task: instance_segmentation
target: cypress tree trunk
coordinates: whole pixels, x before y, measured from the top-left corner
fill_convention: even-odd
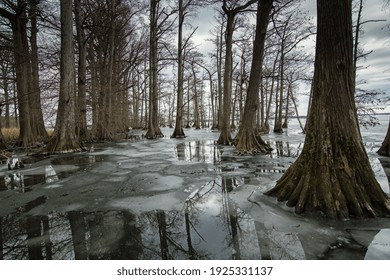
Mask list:
[[[240,129],[235,139],[237,152],[242,154],[245,153],[250,153],[269,152],[272,150],[270,146],[264,142],[258,132],[256,122],[256,115],[259,103],[259,97],[258,99],[263,60],[265,39],[266,32],[273,3],[273,0],[266,0],[262,1],[259,1],[257,11],[256,35],[253,50],[252,64],[244,113]]]
[[[31,69],[27,33],[27,23],[26,6],[23,1],[17,1],[17,4],[15,8],[15,14],[12,14],[6,11],[2,11],[3,16],[7,17],[11,23],[13,33],[14,55],[15,70],[16,76],[17,98],[19,114],[19,123],[20,131],[19,138],[15,146],[28,147],[34,145],[36,140],[32,131],[30,115],[31,111],[29,104],[29,83],[31,83]]]
[[[179,15],[178,38],[178,73],[177,96],[177,100],[176,117],[175,128],[173,133],[171,137],[174,138],[181,138],[186,136],[182,127],[183,113],[183,96],[184,92],[183,85],[183,48],[182,37],[184,17],[183,0],[179,0]]]
[[[61,45],[60,86],[59,101],[56,124],[53,138],[51,139],[46,148],[46,152],[73,152],[83,150],[76,135],[75,124],[75,69],[73,43],[73,30],[72,7],[72,1],[61,1]]]
[[[240,13],[245,12],[248,7],[255,3],[259,0],[248,0],[245,4],[238,6],[234,5],[238,3],[231,5],[231,6],[227,4],[227,1],[222,1],[223,3],[222,8],[225,14],[226,18],[226,27],[225,36],[226,40],[225,45],[226,45],[225,54],[225,65],[223,81],[223,103],[218,105],[222,106],[222,117],[221,121],[218,125],[221,132],[217,143],[221,145],[230,145],[234,143],[234,142],[231,136],[231,124],[230,122],[232,106],[231,98],[232,94],[232,83],[233,55],[232,47],[233,43],[233,35],[235,24],[235,19],[236,15]]]
[[[43,116],[41,102],[41,96],[39,80],[38,50],[37,41],[37,36],[38,30],[37,23],[38,5],[39,1],[35,0],[30,0],[30,11],[31,33],[30,37],[31,53],[31,73],[32,77],[31,81],[32,85],[32,88],[29,95],[29,102],[31,110],[31,127],[34,134],[38,140],[46,140],[48,136],[45,126]]]
[[[199,104],[198,95],[197,80],[195,68],[195,62],[193,62],[191,68],[192,68],[193,80],[194,101],[194,122],[193,127],[195,127],[195,129],[200,129],[201,127],[200,122]]]
[[[221,129],[222,121],[222,111],[223,97],[223,93],[222,64],[222,53],[223,33],[223,24],[221,24],[221,29],[217,39],[217,91],[217,97],[218,95],[217,102],[217,124],[215,128],[219,129],[220,130]]]
[[[383,216],[390,214],[390,204],[389,197],[382,190],[375,177],[361,139],[354,100],[352,48],[352,27],[351,0],[338,1],[318,0],[317,5],[318,15],[316,53],[312,103],[308,118],[307,131],[304,147],[300,156],[277,183],[275,187],[265,194],[277,197],[279,201],[287,201],[287,206],[294,207],[297,214],[307,211],[321,211],[327,218],[338,219],[348,218],[352,216],[367,217]]]
[[[225,61],[225,65],[223,87],[222,117],[221,122],[219,127],[221,131],[221,133],[217,142],[218,144],[223,145],[231,145],[233,142],[231,135],[230,119],[231,115],[231,107],[232,85],[232,79],[231,75],[232,69],[232,51],[233,39],[234,25],[236,12],[225,9],[227,19],[226,32],[226,42]]]
[[[86,90],[86,77],[87,59],[86,38],[83,25],[83,14],[81,6],[81,0],[75,0],[75,16],[77,39],[77,44],[79,55],[77,76],[78,74],[77,85],[77,114],[76,126],[78,137],[82,140],[89,140],[89,135],[87,127],[87,123]]]
[[[149,113],[148,130],[145,136],[148,139],[155,139],[158,137],[162,137],[164,136],[161,131],[159,126],[158,111],[158,53],[157,36],[158,22],[157,24],[158,16],[158,0],[151,0],[150,17],[150,78],[149,97],[150,95],[149,106]]]

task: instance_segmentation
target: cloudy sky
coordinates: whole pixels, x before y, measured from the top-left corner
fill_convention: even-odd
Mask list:
[[[383,8],[384,0],[364,0],[365,4],[363,10],[362,21],[373,20],[386,20],[386,22],[376,22],[368,23],[363,26],[363,34],[361,34],[361,45],[367,53],[373,51],[367,58],[366,60],[362,60],[357,63],[368,68],[358,71],[358,79],[363,80],[366,82],[361,88],[385,91],[390,95],[390,29],[385,26],[390,24],[390,7],[386,9]],[[316,0],[305,0],[303,5],[314,17],[316,14]]]
[[[366,52],[373,51],[365,60],[358,61],[360,65],[363,65],[368,68],[358,71],[358,80],[366,82],[359,87],[369,90],[375,90],[387,92],[387,94],[390,98],[390,28],[386,26],[390,25],[390,6],[386,9],[382,8],[385,0],[365,0],[365,5],[363,11],[363,21],[370,20],[387,20],[387,22],[378,22],[368,23],[364,25],[364,32],[361,36],[361,45]],[[194,25],[199,27],[196,34],[196,42],[200,42],[199,47],[203,53],[214,48],[212,44],[206,40],[210,38],[210,31],[216,24],[213,16],[213,12],[212,8],[200,10],[198,17],[192,20]],[[316,0],[303,0],[303,8],[308,10],[310,15],[314,17],[314,25],[316,14]],[[306,44],[308,48],[314,48],[314,38]],[[390,108],[387,110],[390,112]]]

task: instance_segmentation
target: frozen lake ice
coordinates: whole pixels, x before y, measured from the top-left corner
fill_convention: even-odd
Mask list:
[[[125,140],[112,143],[95,143],[89,152],[36,158],[20,154],[25,167],[9,171],[5,162],[0,169],[0,259],[250,259],[390,259],[390,219],[352,219],[345,221],[334,221],[306,215],[297,216],[292,211],[272,198],[264,196],[263,192],[274,186],[276,181],[298,156],[303,146],[304,139],[295,120],[291,120],[289,129],[282,134],[270,134],[262,136],[274,149],[270,155],[238,156],[234,153],[234,147],[222,147],[214,144],[219,134],[206,129],[199,130],[191,129],[185,130],[187,139],[169,139],[172,129],[163,128],[164,138],[152,141],[142,139],[135,141]],[[388,116],[379,116],[381,124],[375,127],[361,128],[363,140],[373,168],[384,191],[389,193],[390,159],[378,156],[376,152],[384,138],[388,123]]]

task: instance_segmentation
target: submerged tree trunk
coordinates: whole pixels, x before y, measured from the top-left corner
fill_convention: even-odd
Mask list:
[[[69,212],[68,213],[68,217],[70,225],[73,248],[76,260],[87,260],[88,258],[88,253],[86,237],[87,236],[85,219],[84,218],[84,213],[80,211],[71,211]]]
[[[273,0],[258,1],[257,15],[256,32],[253,50],[252,64],[244,113],[239,131],[235,139],[236,145],[236,149],[238,153],[250,153],[269,152],[272,150],[270,146],[263,141],[257,129],[256,120],[256,115],[259,103],[259,91],[262,67],[263,61],[265,38],[273,2]]]
[[[60,86],[59,101],[56,124],[53,137],[48,144],[46,148],[46,152],[73,152],[82,150],[81,144],[80,144],[76,135],[75,124],[75,66],[74,61],[73,38],[72,1],[61,1],[61,45]]]
[[[297,214],[307,211],[317,211],[332,219],[344,219],[352,216],[367,217],[383,216],[390,214],[390,199],[382,190],[376,179],[363,145],[357,119],[356,107],[354,101],[352,47],[352,26],[351,1],[347,0],[337,1],[317,0],[318,12],[316,54],[312,104],[308,118],[307,131],[304,147],[300,156],[277,183],[275,187],[265,194],[277,197],[279,201],[287,201],[287,206],[294,207]]]

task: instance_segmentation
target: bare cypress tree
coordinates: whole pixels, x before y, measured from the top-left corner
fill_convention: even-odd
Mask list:
[[[150,97],[149,100],[149,111],[148,130],[145,136],[148,139],[154,139],[158,137],[164,137],[159,126],[158,111],[158,33],[158,26],[159,6],[160,0],[150,0],[150,37],[149,64],[150,70],[149,85],[150,83],[149,92]]]
[[[251,5],[258,1],[254,0],[248,1],[242,5],[237,5],[237,1],[228,1],[224,0],[223,3],[222,8],[226,16],[226,25],[225,36],[226,40],[225,59],[225,63],[223,89],[222,119],[222,123],[218,125],[220,125],[221,132],[217,143],[221,145],[230,145],[234,142],[231,136],[231,126],[230,121],[231,113],[232,79],[233,57],[232,47],[233,45],[233,35],[236,15],[244,11]]]
[[[183,32],[184,14],[185,7],[183,5],[183,0],[179,0],[179,15],[178,22],[179,20],[178,31],[178,65],[177,98],[176,119],[174,132],[171,137],[176,138],[186,137],[182,126],[183,114],[183,97],[184,93],[183,86],[184,82],[183,81],[183,65],[184,61],[183,48],[183,40],[182,36]]]
[[[77,113],[76,126],[78,137],[82,140],[88,140],[89,134],[87,127],[87,118],[86,95],[86,91],[87,57],[87,41],[84,29],[83,22],[85,16],[81,6],[81,0],[75,0],[75,16],[77,39],[78,55],[77,88]]]
[[[38,27],[37,26],[37,19],[39,15],[39,11],[38,7],[39,1],[37,0],[29,0],[30,7],[29,12],[30,21],[31,25],[30,44],[31,48],[31,88],[29,92],[29,102],[31,113],[31,127],[34,134],[37,140],[46,140],[48,136],[45,126],[43,116],[41,102],[41,95],[39,77],[38,49],[37,40]]]
[[[259,98],[258,98],[263,61],[265,40],[266,33],[271,11],[272,10],[273,0],[259,0],[258,3],[257,14],[257,18],[255,38],[253,49],[252,64],[248,89],[242,124],[236,137],[236,150],[240,153],[246,153],[269,152],[272,150],[270,146],[264,142],[258,132],[256,122],[256,115],[259,104]]]
[[[34,145],[36,140],[33,133],[31,125],[29,99],[29,89],[31,89],[31,68],[27,32],[27,24],[28,20],[26,12],[26,1],[18,0],[16,5],[8,5],[8,9],[0,7],[0,16],[8,19],[11,24],[13,49],[15,68],[18,106],[19,112],[19,121],[20,131],[19,138],[15,146],[28,147]]]
[[[81,151],[82,148],[76,135],[75,122],[75,66],[73,42],[73,32],[72,1],[61,1],[60,7],[61,11],[61,47],[60,70],[60,83],[59,102],[55,129],[54,134],[47,146],[46,151],[50,153],[55,152],[70,152]]]
[[[287,206],[294,207],[297,214],[307,211],[320,211],[329,218],[336,219],[341,219],[353,216],[366,217],[384,216],[390,214],[390,199],[382,190],[376,179],[361,139],[354,99],[353,62],[352,9],[350,0],[335,1],[317,0],[317,31],[316,52],[312,101],[308,118],[307,131],[304,147],[299,157],[277,183],[275,187],[265,194],[277,197],[279,201],[287,201]]]

